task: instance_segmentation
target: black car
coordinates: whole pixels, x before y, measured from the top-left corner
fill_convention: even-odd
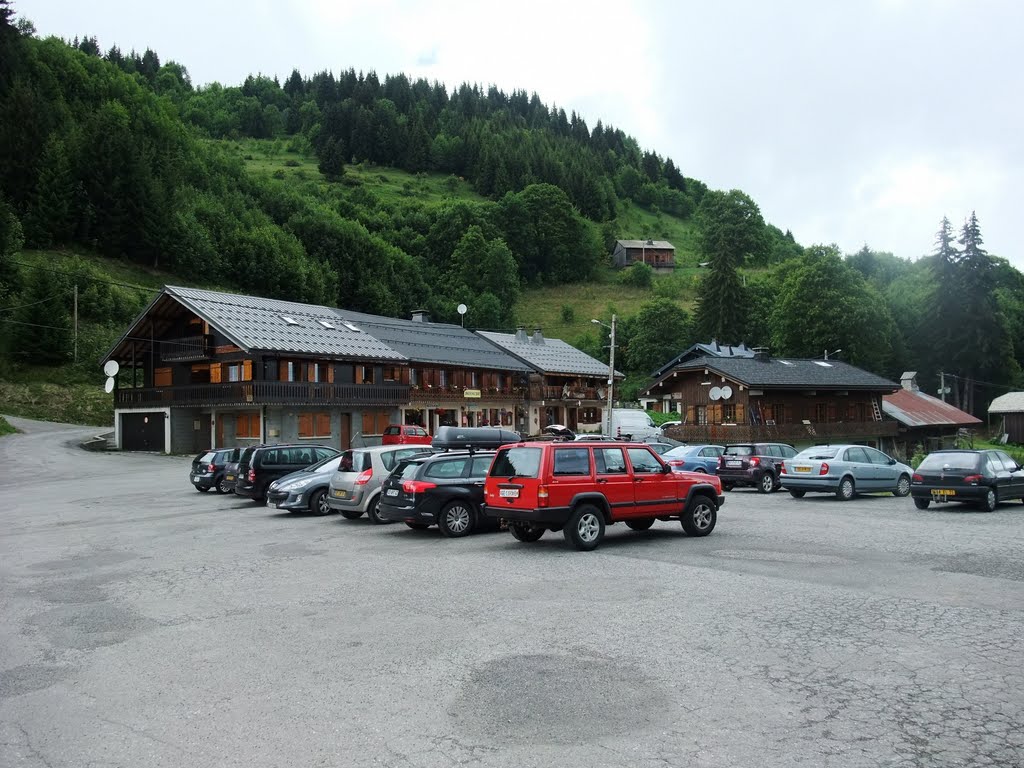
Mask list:
[[[771,493],[781,487],[779,482],[780,464],[785,460],[793,457],[798,453],[793,446],[783,443],[745,443],[727,445],[718,460],[716,474],[721,478],[723,490],[730,491],[736,486],[753,486],[763,493]]]
[[[339,450],[327,446],[303,444],[279,444],[246,447],[241,453],[234,490],[235,494],[260,502],[266,502],[269,488],[271,482],[286,475],[339,454]]]
[[[480,514],[484,498],[484,483],[497,446],[520,440],[518,434],[496,428],[453,428],[441,427],[435,437],[432,446],[445,451],[437,454],[411,458],[398,465],[383,483],[378,510],[380,517],[386,520],[406,523],[410,528],[422,530],[436,524],[446,537],[457,538],[484,527],[494,530],[498,524]]]
[[[912,477],[911,494],[918,509],[926,509],[933,503],[963,502],[975,504],[985,511],[993,511],[1001,501],[1013,499],[1024,499],[1024,471],[1017,461],[1001,450],[980,450],[952,449],[936,451],[928,455],[917,468]]]
[[[190,475],[190,480],[198,492],[208,492],[212,487],[218,493],[230,493],[234,484],[234,478],[227,480],[228,470],[228,464],[238,461],[241,449],[237,448],[228,448],[203,452],[193,459]]]

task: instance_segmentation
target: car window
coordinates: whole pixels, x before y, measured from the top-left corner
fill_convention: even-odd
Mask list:
[[[493,455],[488,455],[477,455],[472,458],[470,476],[477,478],[486,477],[488,471],[493,459]]]
[[[415,479],[419,471],[422,466],[422,462],[416,461],[403,461],[397,466],[391,477],[397,476],[400,480]]]
[[[769,456],[778,458],[782,458],[783,454],[779,446],[775,445],[767,445],[763,447],[764,454]]]
[[[944,468],[970,470],[975,469],[979,463],[979,454],[965,451],[952,451],[948,452],[928,454],[917,469],[934,470],[940,470]]]
[[[1004,468],[1008,471],[1017,471],[1019,465],[1014,459],[1007,454],[1001,451],[997,451],[996,454],[1002,462]]]
[[[871,463],[866,451],[862,447],[856,446],[846,450],[844,457],[844,461],[859,463]]]
[[[420,427],[416,427],[412,430],[414,435],[420,437],[424,437],[428,436],[426,429]]]
[[[1002,465],[1002,461],[993,453],[989,453],[985,455],[984,464],[985,468],[984,471],[987,476],[995,476],[1005,471]]]
[[[397,426],[389,426],[384,430],[383,435],[388,436],[401,435],[401,427]]]
[[[627,450],[634,472],[640,473],[662,472],[662,466],[655,456],[648,450],[641,448],[628,448]]]
[[[198,457],[198,463],[207,464],[213,462],[216,455],[216,452],[207,452]]]
[[[590,475],[590,448],[557,448],[554,452],[554,460],[553,475]]]
[[[463,477],[470,462],[468,457],[454,458],[456,459],[441,460],[433,462],[428,465],[424,475],[426,477],[442,479],[453,479]]]
[[[390,472],[397,464],[400,460],[416,455],[420,455],[425,452],[420,448],[412,447],[414,448],[403,448],[393,451],[388,451],[384,452],[380,455],[380,459],[384,467]]]
[[[349,450],[342,453],[338,471],[343,473],[350,472],[362,472],[369,468],[370,462],[369,454],[364,451],[357,451]]]
[[[887,455],[879,451],[869,447],[864,447],[863,449],[866,453],[870,462],[876,465],[889,465],[890,461],[890,457]]]
[[[746,445],[738,445],[734,446],[726,446],[722,455],[741,456],[751,456],[754,452],[752,446]]]
[[[594,455],[597,474],[626,474],[627,470],[623,453],[622,448],[594,448]]]
[[[825,460],[835,458],[839,448],[827,446],[816,446],[811,448],[805,449],[799,453],[795,454],[795,458],[803,460]]]
[[[538,448],[524,447],[514,447],[500,450],[494,460],[489,473],[490,477],[519,477],[536,478],[538,474],[542,450]]]

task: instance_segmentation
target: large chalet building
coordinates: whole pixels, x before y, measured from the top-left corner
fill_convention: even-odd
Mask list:
[[[520,335],[476,333],[453,324],[431,322],[425,312],[416,312],[411,319],[396,319],[327,307],[167,285],[144,310],[103,359],[117,361],[120,370],[114,378],[115,441],[119,449],[190,453],[213,447],[308,440],[341,448],[377,443],[388,423],[418,424],[433,432],[440,426],[503,426],[528,434],[553,421],[575,421],[578,428],[599,427],[606,365],[555,339],[543,339],[539,330],[527,340],[529,354],[522,353]]]

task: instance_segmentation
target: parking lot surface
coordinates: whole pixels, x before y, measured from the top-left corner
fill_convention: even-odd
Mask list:
[[[1024,503],[1004,504],[991,515],[958,508],[916,511],[910,499],[879,495],[842,503],[832,498],[732,490],[710,537],[689,539],[677,524],[661,523],[641,534],[616,524],[593,554],[567,550],[560,533],[523,545],[504,532],[450,540],[438,534],[339,518],[289,515],[229,496],[195,493],[188,481],[189,458],[84,452],[75,445],[96,431],[10,419],[27,433],[0,439],[0,761],[2,766],[543,766],[1001,766],[1024,764]]]

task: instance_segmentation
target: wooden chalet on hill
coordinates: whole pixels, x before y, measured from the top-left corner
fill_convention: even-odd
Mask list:
[[[896,422],[882,417],[881,398],[899,389],[898,384],[838,360],[775,358],[757,349],[752,357],[699,357],[667,369],[644,391],[642,396],[670,404],[683,423],[666,431],[666,435],[681,441],[723,443],[762,440],[786,442],[797,446],[846,441],[890,449],[898,428]]]
[[[617,240],[612,253],[613,265],[618,268],[628,267],[635,263],[643,263],[657,270],[673,270],[675,265],[675,247],[667,241],[657,241],[649,240]]]

